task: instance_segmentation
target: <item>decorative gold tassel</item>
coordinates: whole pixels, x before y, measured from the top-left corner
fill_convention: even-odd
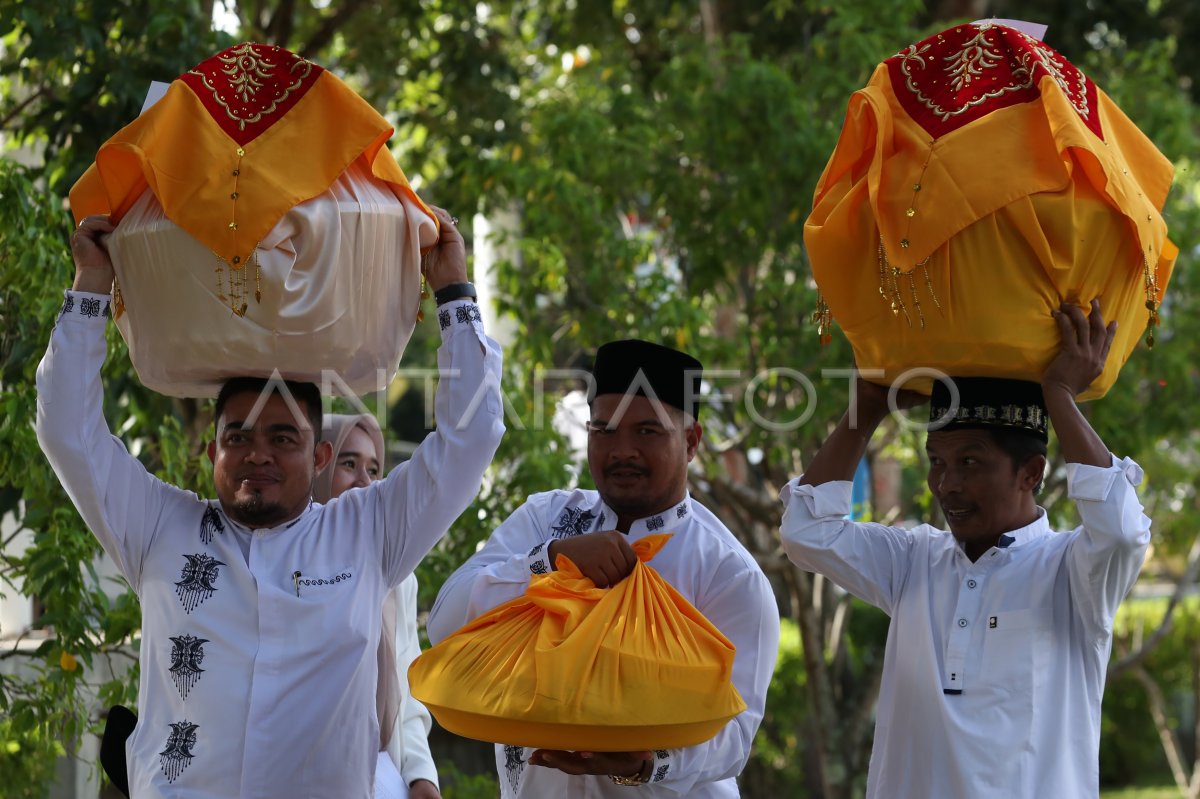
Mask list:
[[[425,256],[422,256],[422,261],[421,290],[416,317],[418,322],[423,321],[425,317],[423,305],[424,301],[429,299],[431,295],[427,284],[424,272],[425,262]]]
[[[262,293],[261,278],[261,267],[257,252],[257,244],[253,254],[255,269],[255,296],[256,304],[261,304]]]
[[[1157,269],[1151,270],[1147,259],[1143,255],[1144,277],[1146,296],[1145,306],[1148,312],[1146,343],[1149,349],[1153,349],[1155,342],[1155,328],[1159,325],[1158,302],[1159,290],[1157,276]]]
[[[123,298],[119,283],[114,276],[112,292],[112,316],[113,320],[119,319],[124,312],[124,307]]]
[[[817,298],[816,310],[812,314],[811,319],[816,325],[820,343],[823,346],[828,345],[832,339],[831,333],[833,321],[831,311],[825,299],[821,293],[818,293]]]

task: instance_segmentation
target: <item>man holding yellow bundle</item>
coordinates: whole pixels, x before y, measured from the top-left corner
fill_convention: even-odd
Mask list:
[[[978,378],[935,384],[928,441],[929,487],[948,521],[949,533],[924,524],[912,530],[848,521],[852,476],[876,427],[888,413],[888,389],[859,380],[857,400],[800,477],[785,486],[782,534],[788,557],[799,567],[825,575],[891,616],[867,794],[878,799],[1077,797],[1097,795],[1101,702],[1116,610],[1138,575],[1149,540],[1150,524],[1135,493],[1143,473],[1134,461],[1113,457],[1074,402],[1103,371],[1117,324],[1105,326],[1097,300],[1087,318],[1077,306],[1065,305],[1054,315],[1062,338],[1061,349],[1038,383]],[[1069,495],[1075,502],[1083,524],[1071,532],[1053,532],[1035,498],[1046,467],[1047,418],[1053,425],[1067,465]],[[919,396],[901,392],[900,406],[915,405]]]
[[[634,752],[574,752],[496,745],[503,797],[624,796],[630,785],[642,785],[642,796],[738,797],[736,778],[746,763],[761,718],[779,644],[778,610],[769,583],[751,555],[710,511],[691,499],[687,489],[687,470],[701,440],[701,426],[695,421],[702,365],[686,354],[644,341],[630,340],[605,344],[596,354],[587,458],[598,491],[560,490],[534,495],[495,531],[483,548],[448,579],[427,622],[431,640],[437,643],[468,622],[525,593],[533,578],[553,571],[557,558],[566,557],[599,588],[617,585],[632,572],[638,560],[630,543],[653,533],[674,534],[649,565],[736,646],[731,680],[747,706],[708,741],[691,747]],[[562,681],[580,680],[576,673],[553,676]],[[655,715],[652,708],[632,708],[633,714]],[[668,724],[673,718],[647,719],[646,724]]]

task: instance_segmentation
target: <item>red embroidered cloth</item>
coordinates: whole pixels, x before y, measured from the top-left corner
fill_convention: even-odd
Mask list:
[[[283,48],[258,43],[244,43],[229,48],[205,60],[178,78],[191,88],[220,127],[241,146],[250,142],[288,112],[304,95],[324,70],[319,66]]]
[[[1036,99],[1040,94],[1039,83],[1044,76],[1050,75],[1059,86],[1083,122],[1100,138],[1104,138],[1097,109],[1096,88],[1092,81],[1053,48],[1015,29],[997,25],[959,25],[911,45],[885,61],[895,95],[909,116],[936,139],[996,110]]]

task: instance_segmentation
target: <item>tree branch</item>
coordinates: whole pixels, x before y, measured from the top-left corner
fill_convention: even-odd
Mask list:
[[[779,528],[781,518],[778,501],[774,499],[767,499],[763,493],[743,485],[734,483],[721,473],[715,472],[705,476],[713,486],[715,494],[720,494],[724,498],[742,508],[755,519],[770,528]]]
[[[1196,581],[1200,568],[1200,536],[1196,537],[1188,556],[1187,565],[1177,583],[1161,622],[1151,635],[1134,651],[1125,655],[1110,665],[1107,671],[1107,679],[1110,680],[1135,667],[1139,666],[1150,653],[1170,631],[1173,625],[1174,612]]]
[[[366,0],[346,0],[335,13],[325,19],[309,39],[298,51],[302,57],[310,59],[316,57],[330,42],[339,29],[366,4]]]
[[[275,10],[266,26],[268,37],[274,44],[286,48],[294,28],[295,4],[294,0],[282,0]]]
[[[13,120],[17,117],[30,105],[34,102],[49,94],[49,88],[43,85],[35,92],[20,102],[2,118],[0,118],[0,129],[6,129]]]
[[[1152,718],[1174,779],[1179,790],[1186,796],[1189,788],[1189,781],[1184,769],[1180,744],[1169,724],[1166,711],[1166,703],[1161,690],[1158,685],[1142,665],[1136,665],[1131,668],[1131,674],[1142,684],[1148,699]]]

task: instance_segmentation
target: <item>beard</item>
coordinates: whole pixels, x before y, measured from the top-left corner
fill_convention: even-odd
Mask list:
[[[235,497],[228,510],[235,520],[247,526],[254,527],[265,527],[282,520],[285,513],[284,509],[279,502],[269,502],[264,499],[262,493],[255,491],[248,497],[241,498]]]

